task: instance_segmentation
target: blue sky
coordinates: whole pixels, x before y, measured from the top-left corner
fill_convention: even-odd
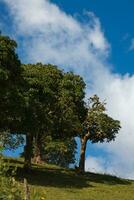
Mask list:
[[[66,70],[72,70],[76,73],[78,73],[83,77],[87,84],[86,93],[87,97],[95,93],[99,95],[101,99],[106,99],[107,103],[107,112],[113,117],[121,121],[122,128],[115,142],[108,144],[99,144],[93,145],[89,143],[86,154],[86,169],[99,172],[116,174],[116,175],[129,178],[134,178],[134,160],[133,156],[134,146],[134,129],[133,120],[134,116],[133,112],[134,108],[134,60],[134,28],[133,24],[134,14],[134,2],[125,0],[108,0],[74,0],[70,1],[66,0],[54,0],[50,1],[44,0],[11,0],[0,0],[0,29],[3,33],[8,35],[16,40],[18,44],[17,52],[22,61],[26,63],[30,62],[34,63],[40,61],[46,63],[52,63],[57,65]]]
[[[121,1],[121,0],[116,1],[116,0],[110,1],[104,0],[98,1],[100,0],[89,0],[91,1],[86,0],[80,1],[82,0],[75,0],[71,1],[65,0],[53,0],[52,2],[56,4],[63,10],[68,14],[77,15],[81,18],[83,19],[83,12],[89,10],[95,13],[96,16],[101,20],[101,24],[106,37],[108,40],[112,48],[111,54],[110,55],[109,60],[114,66],[113,70],[122,74],[128,73],[133,74],[134,70],[133,68],[134,58],[134,51],[130,51],[131,41],[134,36],[134,28],[133,24],[134,12],[133,13],[134,7],[134,2],[125,0]],[[0,3],[0,8],[1,20],[6,25],[1,28],[3,33],[9,33],[10,35],[10,30],[13,26],[9,11],[7,7],[3,1],[1,0]]]
[[[114,65],[114,69],[115,71],[123,74],[126,73],[132,73],[133,75],[134,70],[133,66],[134,60],[134,52],[129,50],[131,44],[131,40],[134,36],[134,28],[133,24],[134,14],[134,1],[121,0],[115,1],[117,0],[108,0],[110,1],[104,0],[89,0],[91,1],[85,0],[75,0],[71,1],[65,0],[52,0],[57,4],[64,10],[68,13],[70,13],[74,15],[77,13],[82,16],[84,10],[89,10],[95,13],[95,14],[101,21],[102,27],[109,42],[110,42],[112,49],[111,55],[109,59]]]

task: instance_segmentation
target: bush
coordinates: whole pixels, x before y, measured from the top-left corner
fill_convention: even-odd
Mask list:
[[[13,171],[9,173],[9,164],[4,162],[3,156],[0,153],[0,200],[21,200],[23,199],[22,196],[21,190],[19,189],[19,185],[15,180],[14,176],[15,174],[15,170],[11,170]]]

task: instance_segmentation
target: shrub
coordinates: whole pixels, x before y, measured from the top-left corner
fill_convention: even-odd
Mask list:
[[[15,169],[13,170],[9,173],[9,164],[4,162],[4,159],[2,155],[0,153],[0,200],[20,200],[24,199],[22,197],[21,189],[20,191],[19,185],[15,180],[14,176],[15,174]]]

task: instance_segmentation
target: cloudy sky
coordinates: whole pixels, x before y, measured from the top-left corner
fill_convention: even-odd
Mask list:
[[[107,102],[107,112],[113,117],[121,121],[122,128],[116,140],[110,144],[98,144],[92,145],[89,142],[86,155],[86,170],[104,173],[110,173],[119,176],[134,179],[134,158],[133,154],[134,150],[134,77],[134,29],[133,25],[134,13],[134,1],[120,0],[89,0],[54,0],[50,1],[46,0],[0,0],[0,29],[2,33],[8,35],[16,40],[18,44],[18,53],[23,63],[34,63],[39,62],[55,64],[62,68],[66,71],[71,70],[81,75],[84,79],[87,85],[86,92],[87,97],[93,94],[97,93],[103,101],[105,98]]]

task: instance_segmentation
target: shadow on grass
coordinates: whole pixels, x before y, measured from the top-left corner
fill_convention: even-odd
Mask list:
[[[119,185],[117,184],[124,185],[130,185],[131,183],[131,181],[120,178],[119,178],[115,176],[104,174],[97,174],[88,172],[87,171],[86,176],[91,182],[100,183],[106,184],[109,185]]]
[[[38,168],[34,168],[32,169],[27,173],[21,168],[17,168],[17,176],[22,179],[23,178],[25,177],[27,180],[29,184],[33,185],[44,186],[52,187],[69,188],[79,188],[88,187],[92,187],[89,182],[84,178],[86,177],[76,175],[75,173],[68,172],[64,170],[54,169],[50,169],[46,168],[42,169]]]
[[[131,184],[131,181],[126,180],[118,178],[114,176],[97,174],[91,173],[84,173],[83,175],[78,174],[73,170],[68,170],[63,168],[55,167],[47,165],[42,165],[36,166],[38,165],[33,165],[32,169],[28,172],[24,171],[23,166],[22,164],[21,166],[19,165],[23,163],[20,161],[12,161],[12,159],[10,163],[13,162],[13,164],[18,162],[17,173],[17,178],[22,181],[24,177],[25,178],[26,178],[29,184],[33,185],[50,187],[69,188],[76,188],[93,187],[95,187],[91,185],[94,183],[99,183],[109,185],[115,185],[119,184],[123,185],[127,185]]]

